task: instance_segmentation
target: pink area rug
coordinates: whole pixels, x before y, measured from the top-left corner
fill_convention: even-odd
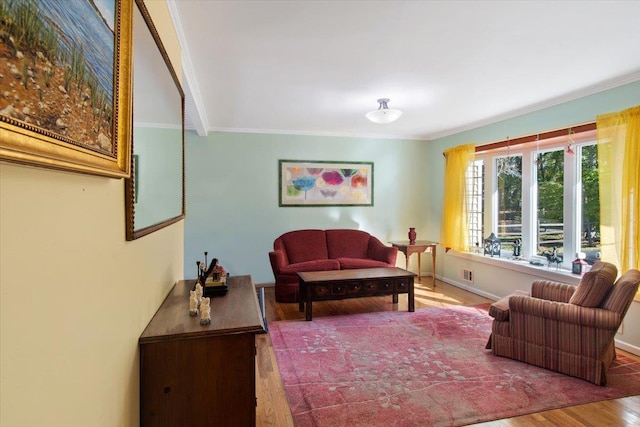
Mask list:
[[[421,309],[414,313],[400,312],[385,312],[318,318],[311,320],[270,322],[269,329],[287,396],[296,426],[455,426],[504,418],[550,409],[608,399],[640,394],[640,364],[620,354],[608,374],[608,386],[602,387],[574,378],[505,358],[494,356],[484,348],[491,330],[491,319],[487,314],[488,306]]]

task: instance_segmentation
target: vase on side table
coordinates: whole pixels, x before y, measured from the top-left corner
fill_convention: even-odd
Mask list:
[[[411,227],[410,226],[408,234],[409,242],[411,245],[415,244],[417,235],[415,229],[416,228]]]

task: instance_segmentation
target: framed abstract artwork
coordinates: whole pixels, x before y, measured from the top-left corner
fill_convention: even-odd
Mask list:
[[[130,176],[131,115],[131,74],[132,0],[13,0],[0,2],[0,49],[3,59],[3,76],[0,80],[0,161],[120,178]]]
[[[279,207],[322,206],[373,206],[373,176],[374,166],[373,162],[312,161],[300,160],[279,160]]]

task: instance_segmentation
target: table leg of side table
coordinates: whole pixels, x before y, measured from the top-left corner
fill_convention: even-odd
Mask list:
[[[436,249],[433,245],[430,249],[432,256],[432,284],[434,291],[436,287]]]

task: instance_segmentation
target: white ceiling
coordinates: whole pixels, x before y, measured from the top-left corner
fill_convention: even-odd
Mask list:
[[[169,0],[169,6],[185,56],[183,83],[187,99],[187,126],[205,135],[206,131],[229,131],[424,139],[430,139],[506,119],[640,79],[640,1],[235,1]],[[369,122],[363,115],[377,106],[377,98],[390,97],[389,107],[404,111],[402,118],[384,126]]]

